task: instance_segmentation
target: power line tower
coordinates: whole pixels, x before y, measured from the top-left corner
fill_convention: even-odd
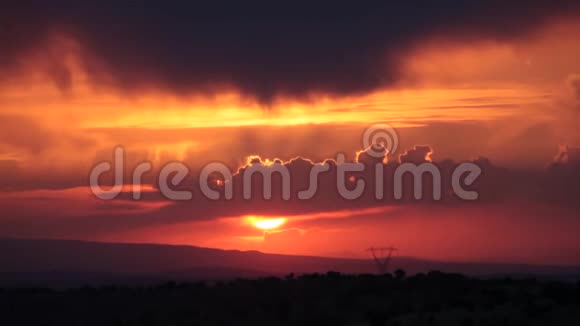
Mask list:
[[[377,248],[375,247],[371,247],[366,250],[370,252],[375,263],[378,271],[381,275],[387,273],[390,260],[391,260],[393,252],[399,249],[392,247],[381,247]]]

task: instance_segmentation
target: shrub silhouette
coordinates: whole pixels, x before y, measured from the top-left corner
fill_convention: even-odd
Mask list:
[[[406,274],[406,272],[405,271],[401,269],[396,269],[394,273],[397,280],[401,280],[405,278]]]
[[[169,282],[156,286],[126,287],[122,286],[90,287],[64,290],[0,288],[0,325],[150,325],[317,325],[390,325],[576,325],[580,320],[580,284],[508,279],[475,279],[456,274],[433,272],[406,277],[405,271],[397,270],[393,275],[346,275],[331,271],[325,274],[291,275],[281,278],[238,279],[229,281],[185,283]]]

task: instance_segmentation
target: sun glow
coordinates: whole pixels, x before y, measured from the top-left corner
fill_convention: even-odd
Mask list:
[[[287,218],[270,218],[262,217],[250,216],[246,218],[248,222],[257,228],[263,230],[270,230],[275,229],[281,226],[286,223]]]

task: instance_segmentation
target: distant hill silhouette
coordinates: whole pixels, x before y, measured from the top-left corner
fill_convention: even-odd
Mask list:
[[[282,276],[287,274],[324,273],[331,270],[346,273],[375,273],[375,267],[372,260],[267,254],[255,251],[225,250],[178,245],[107,243],[67,240],[0,239],[0,286],[73,286],[85,284],[105,284],[109,283],[130,284],[155,283],[169,280],[184,281],[229,279],[241,277]],[[405,257],[396,257],[392,264],[392,269],[402,268],[411,274],[433,270],[458,273],[475,276],[509,275],[513,276],[524,275],[577,279],[580,274],[580,267],[518,265],[512,264],[452,263],[429,261]]]

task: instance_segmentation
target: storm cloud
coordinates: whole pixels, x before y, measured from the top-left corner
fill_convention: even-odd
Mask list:
[[[420,5],[406,2],[365,4],[344,1],[323,3],[302,2],[280,3],[194,3],[166,5],[150,2],[143,4],[125,3],[33,2],[4,5],[0,13],[0,72],[12,69],[21,64],[22,55],[45,43],[55,34],[67,35],[80,44],[83,54],[82,63],[95,83],[110,83],[125,91],[136,91],[152,86],[178,94],[209,93],[225,88],[234,89],[264,104],[271,104],[277,97],[306,98],[313,94],[347,95],[364,93],[396,83],[400,77],[400,61],[420,41],[444,35],[446,41],[465,42],[490,39],[503,40],[526,36],[551,18],[577,14],[580,4],[576,1],[539,1],[529,2],[483,1],[471,2],[449,1],[426,2]],[[70,84],[66,71],[56,64],[54,80],[64,89]]]

